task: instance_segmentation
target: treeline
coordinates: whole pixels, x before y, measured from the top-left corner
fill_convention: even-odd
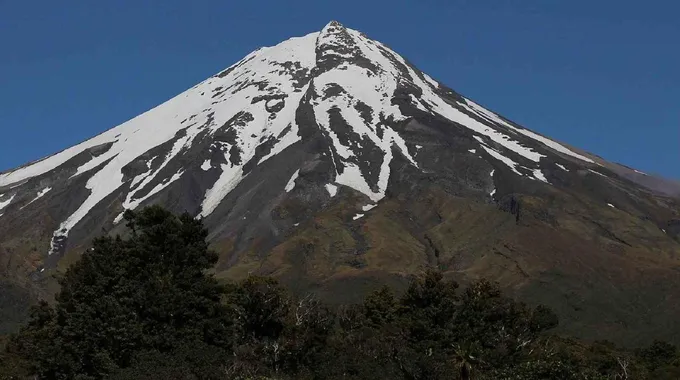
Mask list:
[[[386,287],[369,295],[359,304],[331,308],[313,297],[295,297],[271,278],[251,277],[237,284],[222,285],[206,272],[217,262],[217,255],[209,250],[203,225],[188,215],[176,216],[156,206],[125,214],[130,233],[126,238],[103,237],[96,240],[90,250],[64,274],[54,306],[43,302],[33,308],[27,325],[5,342],[0,358],[0,379],[114,379],[118,380],[165,379],[528,379],[680,379],[680,357],[675,346],[660,342],[632,353],[608,343],[585,344],[551,335],[549,331],[559,323],[555,314],[543,306],[532,308],[503,296],[497,285],[484,280],[462,288],[435,271],[415,277],[406,291],[398,295]]]

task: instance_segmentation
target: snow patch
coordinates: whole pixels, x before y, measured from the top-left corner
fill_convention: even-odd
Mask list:
[[[608,206],[612,208],[616,208],[615,207],[613,204],[609,203],[607,203]]]
[[[435,88],[435,89],[439,87],[439,83],[437,82],[428,75],[424,73],[423,74],[423,75],[425,79],[429,84]]]
[[[448,119],[464,126],[478,133],[487,137],[492,141],[508,149],[533,162],[539,162],[541,158],[545,156],[527,147],[522,146],[519,142],[513,140],[507,135],[495,130],[463,113],[439,99],[440,104],[434,109],[443,116]],[[436,101],[434,104],[437,105]]]
[[[40,198],[47,194],[48,192],[52,190],[52,188],[50,187],[48,187],[38,192],[37,197],[36,199]]]
[[[556,166],[561,169],[568,172],[570,171],[564,166],[558,163],[555,163]]]
[[[326,184],[325,187],[331,197],[334,197],[337,193],[338,189],[337,186],[336,186],[332,184]]]
[[[123,220],[124,215],[125,211],[124,211],[120,213],[119,214],[115,219],[114,217],[114,221],[113,223],[117,225],[118,224]]]
[[[295,171],[292,176],[289,180],[285,187],[285,191],[288,192],[289,192],[294,189],[295,185],[295,180],[298,178],[299,174],[299,169]]]
[[[16,196],[16,194],[14,194],[8,199],[4,201],[0,201],[0,210],[4,209],[5,208],[11,204],[11,203]],[[3,196],[1,195],[0,195],[1,198]]]
[[[22,209],[33,203],[44,196],[45,195],[50,191],[53,189],[50,187],[48,187],[38,192],[35,198],[25,205],[20,208]]]
[[[357,213],[353,218],[353,220],[357,220],[363,217],[364,215],[365,214]]]
[[[289,105],[277,113],[277,119],[284,120],[292,120],[286,127],[290,125],[290,129],[281,137],[282,130],[277,136],[278,141],[271,151],[258,162],[258,165],[281,152],[282,151],[293,144],[301,140],[298,132],[299,128],[296,121],[296,111],[301,99],[307,92],[310,85],[309,83],[299,92],[299,96],[294,94],[290,98]]]
[[[579,154],[572,151],[560,144],[546,138],[526,129],[515,128],[516,131],[529,137],[542,143],[552,149],[556,151],[576,158],[583,161],[590,163],[594,163],[594,160],[587,157]]]
[[[137,186],[151,174],[151,168],[153,164],[153,163],[158,156],[155,156],[150,160],[146,162],[147,169],[145,172],[135,177],[132,181],[129,188],[133,189],[137,188]]]
[[[201,166],[201,169],[205,171],[207,171],[211,169],[212,168],[211,161],[210,159],[206,160],[205,160]]]
[[[152,196],[158,193],[169,186],[176,181],[179,180],[184,173],[184,169],[181,169],[173,175],[170,179],[167,179],[157,185],[147,194],[140,198],[132,200],[128,200],[124,203],[124,207],[130,209],[134,209],[138,207],[141,203],[148,199]]]
[[[277,99],[270,99],[266,101],[266,107],[270,109],[273,108],[277,107],[281,105],[285,102],[284,99],[280,98],[275,98]]]
[[[362,206],[362,211],[368,211],[376,207],[378,205],[374,204],[370,204]]]
[[[490,155],[496,159],[500,161],[512,169],[512,171],[521,176],[522,174],[516,169],[518,165],[518,164],[509,158],[494,150],[482,144],[482,148]]]
[[[544,144],[548,147],[556,151],[590,163],[594,163],[594,160],[574,152],[562,145],[526,129],[516,127],[501,118],[496,114],[468,99],[464,99],[466,103],[472,111],[486,119],[504,126]]]
[[[468,152],[475,154],[476,153],[476,149],[469,149]]]
[[[587,169],[591,172],[595,174],[599,175],[603,177],[608,178],[606,175],[591,169]]]
[[[533,170],[533,174],[535,178],[541,181],[549,184],[548,180],[547,179],[540,168]]]
[[[134,195],[136,193],[131,192],[123,203],[123,208],[127,210],[133,210],[137,208],[140,204],[148,199],[152,196],[158,193],[166,188],[176,181],[180,179],[184,172],[185,171],[181,170],[176,173],[170,178],[165,180],[157,185],[150,191],[145,195],[139,198],[135,198]],[[118,224],[123,218],[124,212],[121,212],[114,220],[114,224]]]
[[[202,206],[202,210],[199,216],[206,217],[212,213],[231,190],[233,190],[244,177],[241,167],[221,164],[222,173],[218,179],[210,189],[206,193]]]

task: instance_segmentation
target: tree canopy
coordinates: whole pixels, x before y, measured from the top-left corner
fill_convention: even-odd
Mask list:
[[[549,334],[558,323],[555,313],[543,306],[532,307],[503,295],[498,285],[484,279],[463,287],[433,270],[414,277],[406,291],[398,295],[386,286],[366,296],[361,303],[336,307],[326,305],[312,295],[292,295],[274,279],[252,276],[240,282],[222,285],[209,272],[218,259],[206,242],[207,233],[201,222],[186,214],[177,216],[157,206],[126,213],[127,236],[99,237],[81,259],[69,268],[60,282],[61,289],[53,304],[42,302],[33,308],[28,322],[19,333],[11,337],[0,356],[0,378],[87,379],[313,379],[672,379],[680,378],[680,357],[675,347],[662,341],[635,352],[623,350],[607,342],[587,344]]]

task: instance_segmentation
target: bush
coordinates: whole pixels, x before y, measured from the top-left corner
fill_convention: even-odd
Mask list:
[[[209,250],[205,239],[207,234],[201,223],[186,214],[178,217],[158,207],[149,207],[138,213],[127,212],[125,218],[132,234],[127,240],[120,237],[102,237],[95,240],[91,249],[67,271],[60,283],[61,289],[54,308],[43,302],[33,310],[27,326],[20,332],[19,347],[33,363],[34,370],[41,378],[60,379],[99,379],[122,368],[131,366],[136,355],[150,351],[169,354],[179,347],[199,343],[225,348],[230,346],[230,321],[221,300],[224,290],[215,279],[204,273],[216,263],[217,255]]]

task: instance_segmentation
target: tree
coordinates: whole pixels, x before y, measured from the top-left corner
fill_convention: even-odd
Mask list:
[[[23,359],[18,353],[14,351],[12,342],[4,342],[5,337],[0,337],[0,348],[5,348],[0,350],[0,379],[5,380],[20,380],[29,378],[30,372],[30,363]]]
[[[675,379],[680,378],[680,354],[676,346],[664,341],[655,340],[651,345],[642,349],[638,350],[638,356],[642,365],[651,373],[651,377],[657,379]]]
[[[106,379],[111,380],[153,380],[157,379],[174,380],[222,380],[227,378],[228,364],[225,360],[231,353],[221,348],[198,342],[190,344],[178,347],[169,352],[162,352],[155,350],[142,352],[136,355],[130,367],[117,370]]]
[[[95,240],[92,247],[66,273],[60,282],[61,288],[53,308],[43,303],[34,309],[28,324],[19,334],[23,350],[34,362],[35,370],[40,378],[61,379],[99,379],[122,368],[131,366],[137,353],[153,351],[163,353],[188,344],[201,343],[218,347],[229,347],[229,322],[225,307],[220,303],[224,288],[205,272],[216,263],[217,255],[209,249],[205,240],[207,233],[201,222],[185,214],[178,217],[159,207],[153,206],[136,213],[127,211],[124,217],[131,232],[129,237],[102,237]]]
[[[227,292],[226,301],[229,306],[230,314],[236,326],[234,340],[238,346],[234,353],[235,358],[233,376],[244,373],[252,375],[274,375],[279,376],[283,373],[294,374],[296,378],[302,378],[302,374],[313,372],[325,350],[327,341],[335,322],[333,314],[319,301],[311,295],[297,298],[288,293],[276,280],[264,277],[251,276],[238,284],[231,286]]]

